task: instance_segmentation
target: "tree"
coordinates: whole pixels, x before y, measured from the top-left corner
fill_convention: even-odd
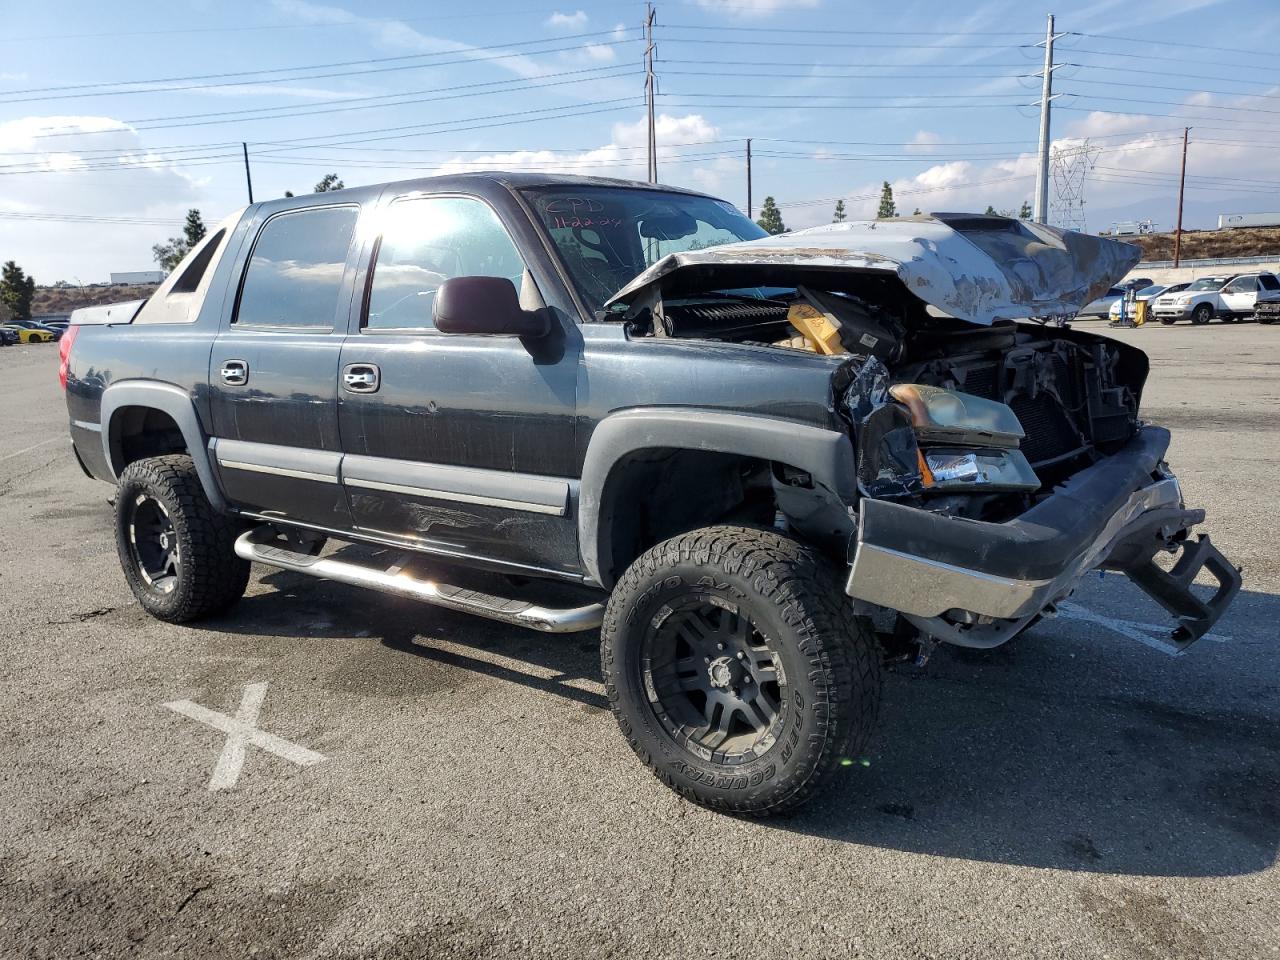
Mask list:
[[[182,237],[171,237],[167,243],[153,245],[153,258],[166,272],[170,272],[177,267],[191,249],[195,247],[205,236],[207,231],[198,208],[191,208],[185,218]]]
[[[195,247],[205,236],[207,232],[199,210],[192,207],[187,213],[184,224],[184,237],[188,250]]]
[[[291,198],[295,196],[291,190],[286,190],[284,193],[284,198]]]
[[[883,219],[892,218],[897,216],[896,208],[892,188],[888,181],[884,181],[877,214],[877,219]]]
[[[315,185],[314,192],[317,193],[326,192],[344,189],[344,183],[336,173],[328,173]]]
[[[838,199],[835,206],[833,217],[833,222],[842,222],[846,220],[846,213],[843,199]]]
[[[1032,217],[1032,209],[1030,203],[1024,199],[1018,214],[1018,218],[1024,220],[1030,220]]]
[[[35,288],[35,281],[22,270],[13,260],[5,263],[0,270],[0,302],[11,314],[14,319],[27,320],[31,319],[31,306]]]
[[[998,213],[992,205],[989,204],[984,212],[984,215],[993,216],[999,215]]]
[[[755,222],[770,235],[778,235],[787,231],[779,209],[773,197],[768,195],[765,199],[761,208],[761,217]]]

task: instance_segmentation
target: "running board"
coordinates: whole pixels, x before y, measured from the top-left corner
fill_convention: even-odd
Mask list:
[[[235,553],[243,559],[323,579],[371,589],[547,633],[571,633],[591,630],[601,626],[605,607],[599,603],[563,609],[541,607],[530,602],[490,595],[464,588],[417,577],[399,561],[388,568],[380,569],[329,557],[322,557],[296,552],[283,545],[269,528],[257,528],[241,535],[235,542]]]

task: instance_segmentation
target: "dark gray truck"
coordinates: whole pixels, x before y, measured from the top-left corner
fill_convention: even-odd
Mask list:
[[[877,714],[882,661],[927,655],[938,642],[989,649],[1049,614],[1091,568],[1120,569],[1173,615],[1167,643],[1180,649],[1205,634],[1232,600],[1241,578],[1204,536],[1188,537],[1204,512],[1187,508],[1165,458],[1170,433],[1138,417],[1148,362],[1142,351],[1106,338],[1033,321],[1068,313],[1120,280],[1138,257],[1130,245],[999,217],[951,214],[838,224],[770,238],[730,204],[697,193],[612,180],[493,173],[413,181],[255,204],[221,222],[147,301],[78,311],[62,344],[62,369],[75,452],[88,476],[116,484],[116,540],[126,579],[151,614],[176,623],[223,612],[244,593],[252,562],[414,598],[551,633],[601,629],[603,678],[620,727],[638,755],[666,783],[695,801],[732,812],[763,813],[795,807],[865,748]],[[1201,569],[1219,582],[1211,597],[1189,589]]]

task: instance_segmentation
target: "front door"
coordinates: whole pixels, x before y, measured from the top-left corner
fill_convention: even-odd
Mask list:
[[[435,291],[448,278],[479,275],[511,278],[526,308],[542,305],[538,275],[513,242],[511,228],[487,202],[475,196],[409,195],[389,198],[381,216],[382,232],[373,249],[358,330],[353,330],[342,349],[339,415],[345,457],[342,472],[356,526],[367,533],[405,539],[426,550],[506,568],[564,572],[578,570],[574,444],[576,376],[582,341],[575,324],[559,312],[548,337],[529,344],[516,337],[442,334],[433,325]]]
[[[1256,302],[1258,287],[1258,277],[1250,275],[1238,277],[1232,280],[1223,287],[1220,294],[1224,312],[1232,314],[1252,314]]]
[[[209,370],[214,462],[229,501],[241,510],[341,530],[350,527],[350,511],[338,478],[342,451],[338,432],[337,386],[341,348],[346,334],[355,258],[350,251],[360,208],[352,204],[310,206],[274,214],[260,226],[240,281],[235,309],[214,343]]]

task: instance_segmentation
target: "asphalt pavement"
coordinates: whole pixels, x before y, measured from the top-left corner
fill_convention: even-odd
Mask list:
[[[926,666],[891,668],[879,732],[871,748],[821,800],[791,818],[754,822],[710,813],[678,799],[637,763],[609,716],[598,680],[597,636],[551,637],[258,567],[245,599],[226,617],[183,628],[152,621],[131,598],[116,561],[108,487],[83,477],[70,453],[53,345],[0,348],[0,957],[383,958],[522,957],[1245,958],[1280,956],[1280,641],[1280,566],[1276,498],[1280,483],[1280,327],[1210,325],[1121,331],[1154,359],[1144,415],[1175,430],[1170,460],[1218,546],[1245,570],[1245,589],[1213,634],[1176,658],[1157,648],[1161,612],[1121,578],[1091,576],[1062,614],[1006,647],[983,653],[941,649]]]

